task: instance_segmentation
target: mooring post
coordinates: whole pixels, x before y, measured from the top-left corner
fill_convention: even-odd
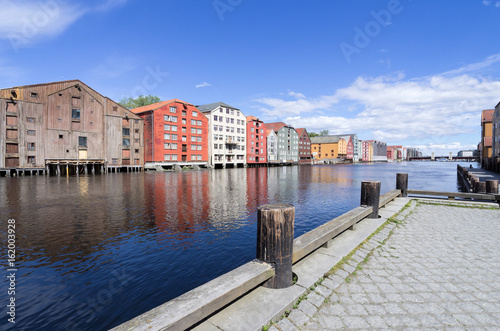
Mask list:
[[[406,173],[397,173],[396,176],[396,189],[401,190],[401,197],[407,197],[408,181],[408,174]]]
[[[474,186],[475,192],[476,193],[486,193],[486,182],[483,182],[478,180],[478,181],[475,182],[475,188]]]
[[[276,289],[292,286],[292,269],[293,247],[295,208],[293,205],[277,203],[279,204],[269,204],[258,207],[257,238],[257,259],[272,264],[275,270],[275,276],[268,280],[264,285],[266,287]]]
[[[361,205],[364,206],[373,207],[373,211],[367,218],[374,219],[378,218],[380,191],[381,181],[362,181],[361,186]]]
[[[477,181],[478,183],[478,178],[476,176],[472,175],[470,179],[471,188],[471,192],[475,193],[475,189],[476,187],[475,185]]]
[[[498,194],[498,190],[499,182],[498,180],[487,180],[485,181],[486,185],[486,193],[491,194]]]

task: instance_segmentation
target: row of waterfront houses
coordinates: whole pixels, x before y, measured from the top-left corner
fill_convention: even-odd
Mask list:
[[[138,171],[144,168],[157,169],[174,169],[185,166],[196,167],[236,167],[285,164],[335,163],[340,161],[363,162],[398,160],[405,158],[408,151],[401,146],[388,146],[383,142],[372,140],[360,141],[356,134],[310,137],[305,128],[295,128],[282,122],[266,123],[256,117],[245,115],[242,110],[222,102],[200,105],[194,105],[178,99],[169,100],[129,110],[110,99],[103,96],[79,80],[58,82],[9,88],[0,90],[1,119],[0,124],[0,170],[9,173],[13,170],[59,174],[70,174],[124,171]]]
[[[494,109],[483,110],[481,115],[481,140],[479,147],[481,163],[483,168],[500,173],[500,101]]]

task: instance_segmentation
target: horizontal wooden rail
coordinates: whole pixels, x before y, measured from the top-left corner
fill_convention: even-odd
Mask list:
[[[481,200],[500,201],[500,195],[490,194],[469,193],[459,192],[442,192],[436,191],[414,190],[408,190],[408,195],[431,196],[445,196],[449,198],[455,198],[472,199]]]
[[[294,240],[293,247],[293,263],[295,263],[323,245],[331,239],[335,237],[372,213],[372,207],[366,207],[360,206],[304,234]],[[379,201],[379,205],[381,208],[401,194],[401,190],[393,190],[381,196]]]
[[[270,278],[274,276],[274,270],[271,265],[263,262],[253,261],[241,266],[182,295],[112,329],[113,330],[184,330],[192,326],[208,316],[259,285]]]

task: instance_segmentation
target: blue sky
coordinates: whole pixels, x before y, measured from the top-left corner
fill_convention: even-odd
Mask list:
[[[418,147],[425,153],[445,154],[475,147],[480,140],[480,110],[493,108],[500,100],[500,24],[500,1],[464,0],[372,0],[333,1],[321,0],[190,0],[141,1],[135,0],[75,1],[60,0],[34,1],[0,0],[0,88],[72,79],[79,79],[106,96],[118,101],[124,97],[151,94],[159,96],[163,100],[178,98],[197,105],[223,101],[265,121],[281,121],[316,132],[326,129],[333,133],[357,133],[360,139],[377,139],[392,144]]]

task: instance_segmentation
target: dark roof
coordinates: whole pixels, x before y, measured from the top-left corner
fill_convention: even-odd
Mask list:
[[[197,108],[202,112],[210,112],[217,108],[221,106],[223,107],[239,110],[238,108],[234,107],[222,102],[216,102],[214,103],[207,104],[203,105],[197,105],[196,108]]]
[[[340,137],[336,136],[319,136],[317,137],[310,137],[311,143],[314,144],[333,143],[338,143],[340,139]]]

